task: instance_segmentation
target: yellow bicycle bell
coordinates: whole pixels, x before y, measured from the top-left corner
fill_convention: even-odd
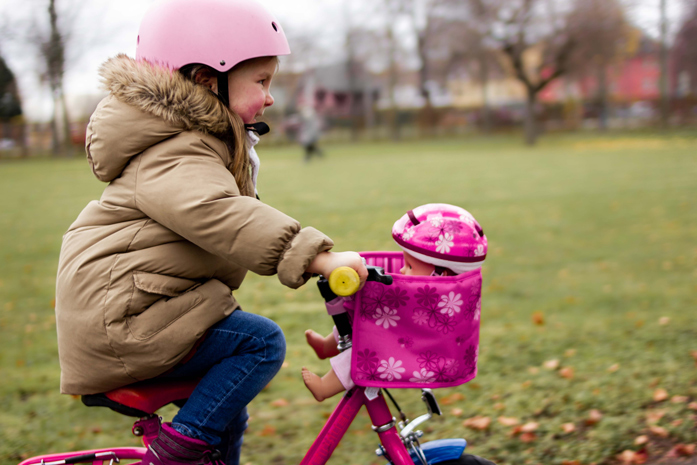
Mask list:
[[[354,294],[360,289],[360,279],[358,273],[353,268],[346,266],[341,266],[332,271],[328,279],[330,288],[337,296],[346,297]]]

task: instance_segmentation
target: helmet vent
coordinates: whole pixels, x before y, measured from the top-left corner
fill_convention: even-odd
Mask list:
[[[275,31],[278,32],[278,28],[275,22],[272,22],[272,26]]]
[[[224,66],[226,64],[225,60],[221,60],[220,63],[221,66]]]
[[[137,41],[137,45],[139,45],[140,41],[140,37],[138,34]]]

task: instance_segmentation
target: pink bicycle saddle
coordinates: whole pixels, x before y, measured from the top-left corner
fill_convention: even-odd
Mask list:
[[[143,417],[151,415],[164,406],[170,403],[181,404],[189,397],[200,380],[198,377],[188,379],[154,379],[136,383],[101,394],[83,395],[82,402],[88,406],[103,406],[128,416]]]

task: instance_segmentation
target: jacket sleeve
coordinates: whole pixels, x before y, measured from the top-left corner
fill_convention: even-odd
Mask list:
[[[211,144],[210,138],[197,133],[186,132],[153,146],[141,155],[137,172],[135,195],[136,206],[149,217],[205,250],[260,275],[278,274],[280,282],[291,288],[297,288],[309,279],[310,275],[304,271],[317,254],[334,246],[330,238],[313,228],[302,228],[296,220],[254,198],[240,195],[234,177],[227,169],[223,160]],[[225,150],[221,143],[217,150]]]

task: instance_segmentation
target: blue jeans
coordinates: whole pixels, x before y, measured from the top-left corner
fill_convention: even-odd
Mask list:
[[[164,376],[169,377],[202,377],[201,381],[172,421],[173,428],[184,435],[202,440],[220,450],[227,465],[238,465],[241,445],[248,418],[246,406],[271,380],[279,370],[285,357],[286,344],[283,333],[278,325],[270,319],[237,309],[233,313],[210,328],[204,340],[191,359],[178,365]]]

